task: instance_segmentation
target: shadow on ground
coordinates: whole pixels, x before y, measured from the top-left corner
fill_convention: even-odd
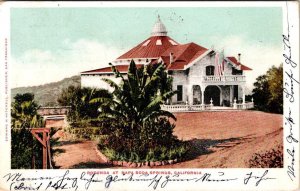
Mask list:
[[[94,162],[90,161],[92,162],[84,162],[71,166],[70,169],[74,169],[89,168],[108,168],[113,166],[105,163],[100,163]]]
[[[236,145],[241,143],[244,140],[250,138],[242,137],[238,137],[236,138],[222,139],[218,140],[206,139],[196,139],[196,138],[186,141],[189,146],[189,151],[187,152],[185,160],[192,160],[198,157],[199,156],[213,153],[217,149],[228,148]]]
[[[62,146],[66,145],[77,144],[84,142],[82,141],[71,141],[67,140],[69,141],[59,141],[58,146]]]
[[[54,151],[55,155],[58,155],[62,153],[65,153],[67,151],[65,149],[55,148],[54,147]]]

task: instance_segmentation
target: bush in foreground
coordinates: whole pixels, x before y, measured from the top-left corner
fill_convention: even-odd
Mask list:
[[[100,102],[101,104],[98,110],[101,111],[98,119],[102,121],[105,126],[101,130],[101,134],[106,135],[106,139],[101,140],[99,146],[104,154],[111,160],[119,160],[140,162],[141,161],[153,161],[180,158],[182,158],[187,151],[187,147],[173,135],[173,130],[175,125],[170,122],[169,118],[176,120],[175,116],[171,113],[167,111],[161,110],[160,105],[177,93],[171,90],[170,84],[171,80],[168,76],[164,64],[148,65],[137,68],[133,60],[130,64],[126,77],[113,66],[111,66],[116,78],[121,78],[121,83],[117,84],[113,81],[109,79],[103,79],[113,88],[112,97],[100,97],[91,100],[91,103]]]
[[[283,147],[281,146],[279,146],[275,149],[273,149],[269,151],[267,151],[263,153],[255,153],[249,161],[249,167],[252,168],[282,168],[283,166]]]
[[[44,124],[41,116],[38,115],[37,111],[39,107],[37,103],[34,100],[34,95],[30,93],[23,94],[17,94],[14,98],[14,102],[12,102],[11,115],[12,119],[11,126],[11,169],[29,169],[34,167],[38,169],[42,168],[42,146],[40,142],[34,138],[30,131],[32,128],[39,127],[43,127]],[[56,151],[56,150],[52,147],[58,143],[58,138],[53,138],[53,135],[59,130],[51,128],[50,132],[51,158],[52,164],[54,164],[53,157]],[[35,162],[32,161],[33,157],[35,157]]]
[[[133,162],[158,161],[166,160],[179,159],[183,158],[186,153],[188,149],[188,145],[180,141],[176,137],[172,135],[173,131],[174,125],[170,124],[166,118],[161,118],[157,121],[153,122],[153,124],[148,124],[143,127],[136,127],[132,134],[128,134],[128,131],[125,130],[131,127],[130,126],[122,125],[111,125],[109,131],[112,131],[113,133],[106,132],[106,136],[100,140],[99,147],[103,153],[105,155],[111,160],[117,160]],[[108,130],[108,128],[104,128],[103,130]]]

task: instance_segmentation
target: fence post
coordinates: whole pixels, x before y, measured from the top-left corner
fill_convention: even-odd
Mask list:
[[[210,109],[214,108],[213,107],[213,101],[211,97],[210,102]]]
[[[233,105],[233,109],[237,109],[237,105],[236,101],[237,101],[235,97]]]

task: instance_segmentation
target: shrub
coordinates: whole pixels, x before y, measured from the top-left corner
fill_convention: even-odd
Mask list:
[[[35,157],[35,168],[42,168],[42,146],[40,142],[34,138],[30,131],[35,127],[43,127],[44,124],[41,117],[37,114],[38,104],[34,100],[34,95],[29,93],[23,94],[18,94],[14,97],[15,101],[12,104],[11,114],[12,118],[11,129],[11,169],[29,169],[33,167],[32,158]],[[56,152],[56,150],[52,147],[58,143],[58,138],[53,138],[53,135],[59,130],[51,128],[50,131],[51,160],[53,165],[54,165],[53,157]]]
[[[283,166],[283,147],[281,146],[279,146],[275,149],[273,149],[269,151],[267,151],[263,153],[255,153],[249,161],[249,167],[252,168],[282,168]]]
[[[160,105],[177,93],[171,90],[171,79],[167,74],[164,64],[148,65],[137,68],[133,60],[131,61],[126,78],[112,65],[112,70],[117,78],[121,78],[121,83],[117,84],[113,81],[109,79],[104,79],[113,89],[111,97],[100,97],[91,100],[91,103],[102,103],[98,110],[101,111],[99,118],[102,122],[103,128],[101,133],[107,135],[107,140],[101,143],[101,147],[110,159],[119,159],[123,158],[127,161],[152,161],[168,159],[184,156],[186,150],[182,143],[173,134],[173,130],[175,125],[170,122],[169,118],[176,120],[175,116],[171,113],[167,111],[161,110]]]
[[[163,147],[157,147],[153,149],[145,150],[145,155],[142,156],[137,154],[136,152],[129,152],[123,151],[117,152],[113,149],[110,149],[106,147],[103,149],[99,148],[102,150],[103,154],[111,160],[119,161],[136,162],[150,162],[161,161],[178,159],[182,159],[186,153],[188,149],[187,145],[183,144],[179,144],[181,145],[176,145],[169,148]]]
[[[84,122],[90,123],[94,123],[91,121],[85,121],[83,120],[89,119],[93,119],[97,118],[99,114],[98,109],[102,102],[94,102],[92,103],[89,101],[95,98],[100,97],[110,98],[111,95],[109,94],[108,90],[102,89],[81,88],[79,87],[69,86],[68,88],[64,89],[58,99],[58,103],[62,106],[70,106],[70,111],[69,111],[67,116],[69,123],[72,127],[78,127],[78,125],[80,125],[84,127]]]
[[[100,136],[101,128],[97,127],[89,127],[79,128],[75,127],[77,128],[68,128],[67,131],[73,135],[76,137],[74,138],[81,139],[87,139],[89,140],[96,139]]]

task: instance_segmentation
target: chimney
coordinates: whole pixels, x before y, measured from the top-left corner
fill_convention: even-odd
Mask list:
[[[238,61],[240,64],[241,60],[241,53],[238,53]]]
[[[170,64],[172,64],[174,60],[173,54],[174,53],[170,52]]]

